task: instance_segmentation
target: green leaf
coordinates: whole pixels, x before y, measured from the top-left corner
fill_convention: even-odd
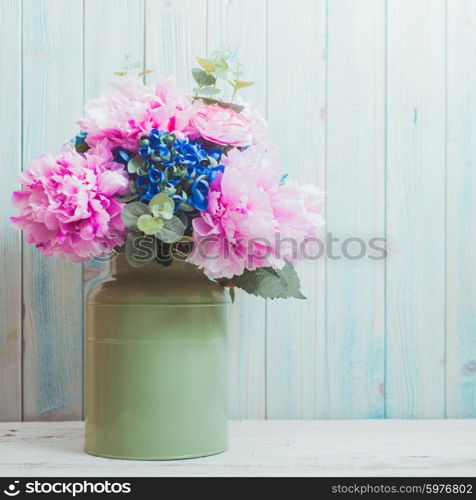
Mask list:
[[[218,68],[223,70],[226,71],[229,69],[229,65],[225,58],[221,57],[216,63],[215,61],[215,66],[219,67]]]
[[[184,226],[182,222],[177,216],[173,216],[170,220],[165,220],[162,228],[156,232],[156,237],[165,243],[175,243],[181,240],[185,230]]]
[[[175,204],[173,200],[169,196],[167,193],[162,192],[158,194],[150,201],[149,206],[151,212],[154,217],[158,218],[171,219],[173,215]]]
[[[138,198],[138,194],[133,194],[131,195],[117,198],[118,200],[119,201],[123,203],[128,203],[134,201]]]
[[[215,67],[215,73],[218,77],[222,79],[226,79],[228,75],[229,65],[225,58],[221,58],[214,61]]]
[[[187,203],[184,203],[182,202],[179,207],[180,210],[186,212],[191,212],[195,210],[195,208],[191,205]]]
[[[76,151],[79,153],[83,153],[87,152],[90,148],[86,142],[84,140],[82,143],[77,146],[75,146]]]
[[[137,192],[137,188],[136,181],[132,179],[129,182],[129,189],[132,194],[136,194]]]
[[[156,218],[149,214],[144,214],[137,219],[137,228],[141,231],[148,235],[154,235],[164,227],[164,220],[160,218]]]
[[[234,80],[235,88],[239,90],[240,89],[250,87],[254,85],[254,82],[249,82],[237,80]]]
[[[168,186],[164,187],[162,192],[163,192],[170,196],[175,194],[177,190],[176,189],[175,187],[171,186]]]
[[[200,65],[206,72],[211,73],[215,72],[215,68],[214,64],[210,61],[206,59],[198,57],[197,56],[197,61]]]
[[[185,214],[181,213],[183,214],[178,215],[178,217],[181,221],[184,227],[184,229],[187,229],[188,225],[189,225],[188,218]]]
[[[232,286],[231,288],[229,288],[230,297],[231,297],[232,304],[234,304],[235,300],[235,290]]]
[[[299,299],[306,299],[300,290],[300,281],[294,267],[287,261],[285,265],[281,270],[270,268],[259,268],[253,271],[246,270],[241,276],[235,276],[232,280],[238,287],[251,294],[271,299],[293,297]]]
[[[210,86],[215,84],[216,82],[216,78],[205,71],[199,68],[193,68],[192,70],[192,74],[199,87]]]
[[[122,221],[127,228],[132,229],[137,228],[137,221],[140,216],[150,213],[149,207],[143,203],[139,202],[132,202],[134,203],[127,204],[124,208],[121,215]]]
[[[207,96],[211,96],[219,94],[221,91],[221,89],[215,87],[211,87],[207,86],[208,87],[203,87],[200,89],[200,93]]]
[[[138,75],[138,77],[141,77],[146,75],[149,74],[153,73],[153,70],[145,70],[141,72]]]
[[[205,104],[210,105],[216,104],[226,109],[230,108],[231,109],[232,109],[238,113],[242,112],[245,108],[244,106],[233,103],[225,102],[214,99],[204,97],[204,98],[201,99]]]
[[[125,247],[125,253],[127,261],[132,267],[141,267],[153,261],[157,254],[157,247],[156,238],[149,236],[144,236],[135,232],[130,232],[127,237]]]
[[[128,163],[127,168],[128,172],[132,174],[133,174],[137,173],[139,169],[141,169],[144,165],[144,160],[140,158],[132,158]]]

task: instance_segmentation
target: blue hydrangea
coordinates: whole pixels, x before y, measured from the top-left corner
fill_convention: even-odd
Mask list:
[[[191,214],[197,211],[205,211],[208,207],[208,193],[211,183],[224,168],[220,163],[223,152],[217,148],[206,148],[204,144],[197,141],[191,141],[187,138],[179,139],[174,134],[154,129],[149,135],[141,137],[138,155],[134,158],[129,151],[120,149],[115,152],[115,160],[127,166],[133,180],[140,201],[147,203],[156,195],[161,192],[165,192],[175,201],[175,214]]]

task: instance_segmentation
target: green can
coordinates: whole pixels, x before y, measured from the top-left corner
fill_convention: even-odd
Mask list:
[[[85,451],[90,454],[109,458],[147,460],[168,460],[201,457],[221,453],[227,449],[226,377],[227,367],[227,351],[226,340],[229,299],[224,287],[208,279],[197,267],[177,260],[169,267],[152,263],[140,268],[131,268],[120,254],[111,264],[111,271],[107,278],[92,287],[87,297],[86,393],[86,436]]]

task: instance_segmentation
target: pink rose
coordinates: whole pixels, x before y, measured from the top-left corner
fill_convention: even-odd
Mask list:
[[[202,138],[211,142],[222,145],[228,145],[238,147],[248,146],[252,144],[252,129],[250,121],[243,115],[238,113],[232,109],[222,107],[217,104],[202,107],[199,111],[194,114],[191,121],[192,126]]]

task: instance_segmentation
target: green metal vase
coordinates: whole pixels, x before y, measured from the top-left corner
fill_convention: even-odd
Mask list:
[[[109,458],[147,460],[165,460],[195,458],[221,453],[227,449],[226,380],[226,339],[229,299],[223,287],[211,281],[195,266],[176,260],[169,268],[153,263],[141,268],[131,268],[120,254],[112,263],[109,275],[90,290],[87,299],[86,402],[86,436],[85,451],[90,454]]]

